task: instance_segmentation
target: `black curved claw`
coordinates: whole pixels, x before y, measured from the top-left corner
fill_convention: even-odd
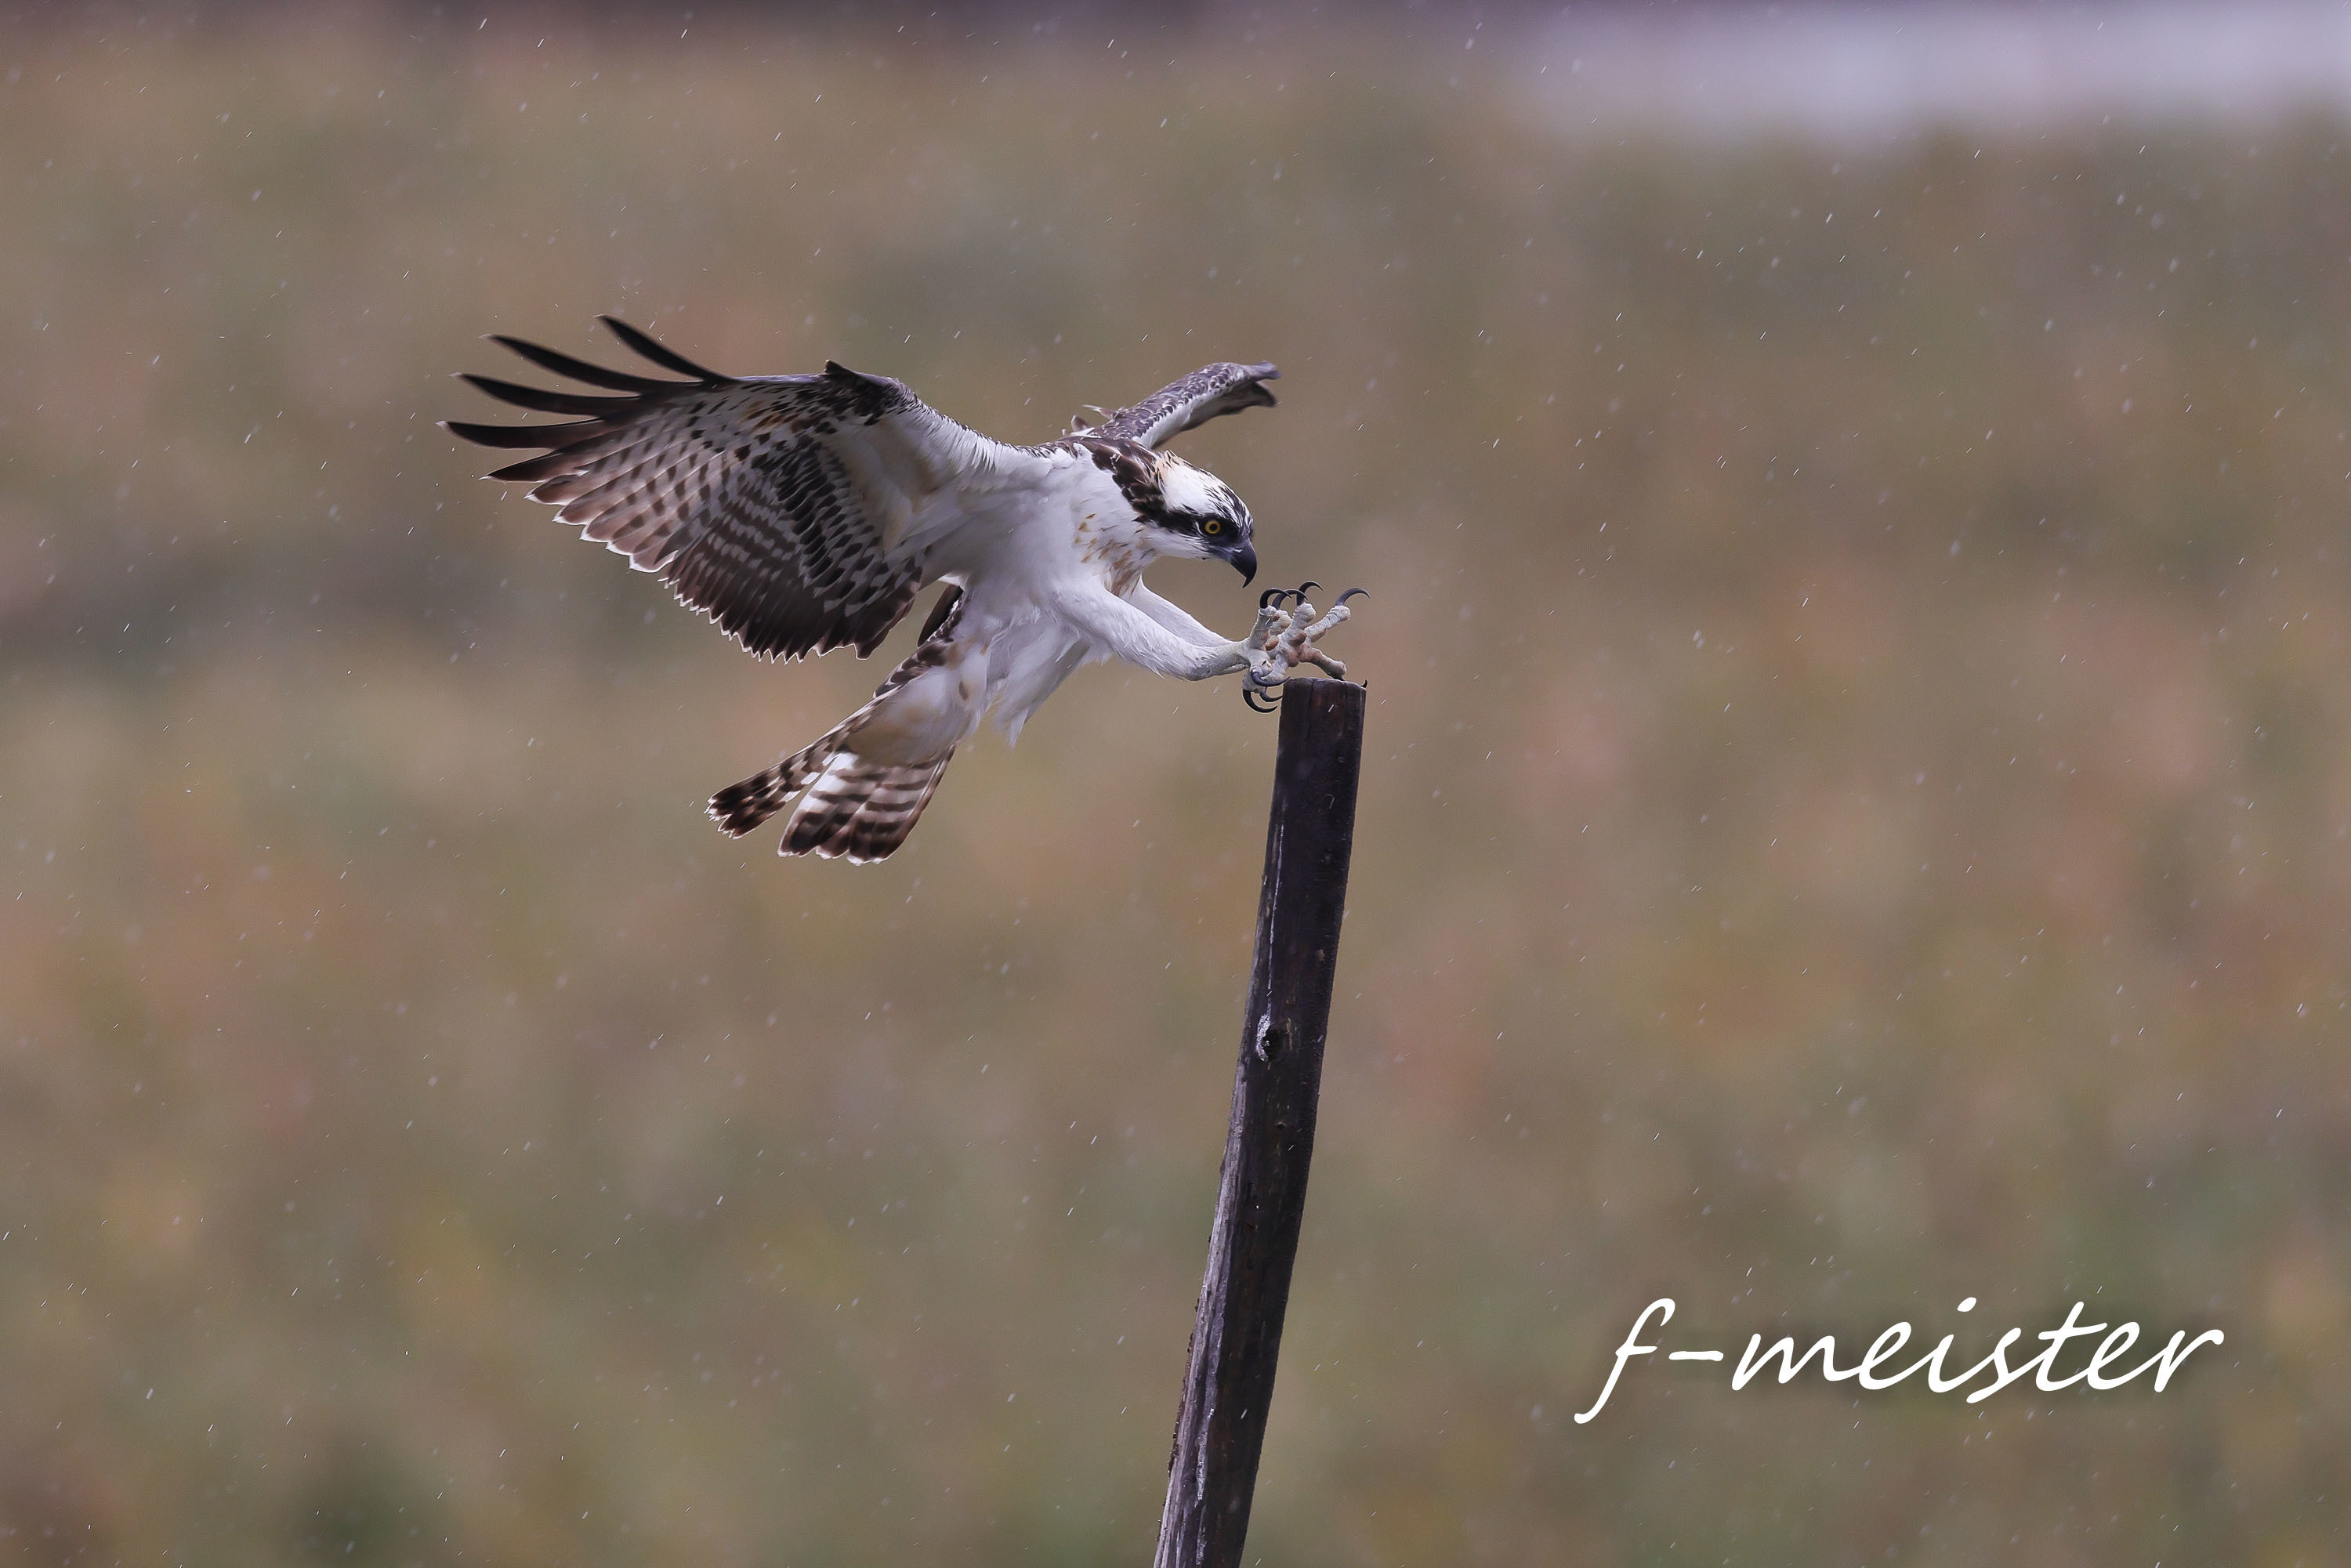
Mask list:
[[[1305,601],[1309,592],[1320,587],[1319,582],[1310,580],[1294,591],[1296,599],[1301,602]]]
[[[1345,604],[1350,599],[1359,596],[1368,596],[1368,591],[1361,588],[1353,588],[1346,591],[1340,595],[1333,608]]]
[[[1278,711],[1280,705],[1278,700],[1269,698],[1260,706],[1259,697],[1265,695],[1258,687],[1245,685],[1243,693],[1245,704],[1253,711],[1269,714]]]
[[[1277,588],[1270,588],[1260,592],[1258,607],[1261,610],[1273,607],[1277,601],[1285,596],[1289,591]]]

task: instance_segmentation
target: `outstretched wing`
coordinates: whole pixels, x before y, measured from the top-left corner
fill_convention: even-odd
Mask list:
[[[684,382],[613,371],[511,337],[494,340],[542,368],[621,396],[549,391],[469,374],[462,378],[489,395],[529,410],[583,416],[576,423],[512,426],[445,422],[453,434],[489,446],[551,449],[487,476],[533,484],[531,498],[560,506],[558,518],[662,577],[678,596],[757,654],[789,659],[849,644],[868,654],[904,614],[925,582],[927,548],[960,518],[959,499],[967,490],[1020,479],[1047,460],[980,436],[930,409],[897,381],[857,373],[830,361],[823,374],[734,379],[687,361],[632,327],[609,317],[601,319],[632,350]]]
[[[1111,414],[1095,434],[1129,440],[1147,448],[1157,448],[1172,437],[1217,416],[1257,406],[1273,406],[1277,399],[1262,383],[1279,378],[1279,370],[1270,363],[1247,365],[1221,361],[1193,372],[1134,406]]]

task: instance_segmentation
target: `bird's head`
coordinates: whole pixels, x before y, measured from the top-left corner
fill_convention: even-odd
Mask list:
[[[1146,519],[1163,536],[1155,540],[1161,554],[1226,560],[1241,572],[1246,581],[1252,580],[1258,566],[1252,540],[1252,521],[1248,508],[1229,486],[1208,473],[1177,458],[1162,454],[1159,479],[1162,503]]]

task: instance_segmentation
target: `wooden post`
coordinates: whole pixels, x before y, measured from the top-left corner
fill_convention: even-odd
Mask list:
[[[1271,809],[1252,973],[1207,1270],[1197,1308],[1155,1561],[1156,1568],[1236,1568],[1241,1560],[1302,1215],[1316,1121],[1320,1079],[1351,852],[1365,704],[1364,688],[1337,680],[1292,678],[1283,688]]]

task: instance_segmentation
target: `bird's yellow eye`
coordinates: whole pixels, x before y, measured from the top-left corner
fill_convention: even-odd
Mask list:
[[[1203,525],[1203,532],[1209,535],[1215,535],[1221,532],[1224,526],[1221,520],[1211,518]]]

